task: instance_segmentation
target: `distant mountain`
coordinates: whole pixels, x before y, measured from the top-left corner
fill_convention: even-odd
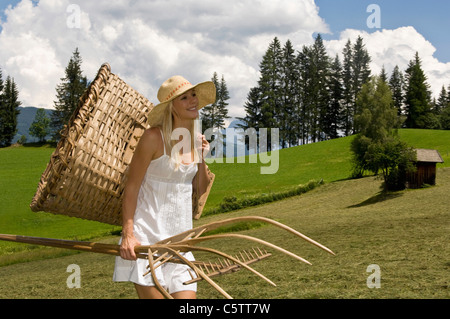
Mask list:
[[[30,106],[26,107],[19,107],[20,113],[18,116],[18,123],[17,127],[18,131],[14,139],[13,138],[13,143],[16,143],[20,138],[23,134],[27,138],[25,142],[38,142],[37,138],[30,135],[29,133],[29,129],[31,125],[35,118],[36,113],[38,108]],[[48,117],[50,117],[52,110],[48,109],[45,109]],[[47,139],[51,138],[48,135]]]
[[[38,108],[30,106],[25,107],[19,107],[20,113],[18,117],[18,131],[14,139],[13,138],[13,143],[16,143],[20,138],[23,134],[26,138],[26,142],[38,142],[37,138],[30,135],[29,133],[29,129],[31,125],[35,118],[36,113]],[[229,124],[228,128],[238,128],[238,124],[242,124],[243,122],[237,119],[235,119]],[[45,109],[48,117],[51,117],[52,110],[49,109]],[[223,130],[222,132],[225,136],[226,132],[227,131]],[[46,139],[50,139],[49,135]],[[237,141],[238,145],[241,142]],[[236,148],[236,145],[233,147]],[[225,149],[224,152],[225,154]]]
[[[234,120],[229,124],[228,128],[236,128],[240,127],[238,126],[239,124],[242,125],[244,124],[244,122],[240,120],[236,119]]]

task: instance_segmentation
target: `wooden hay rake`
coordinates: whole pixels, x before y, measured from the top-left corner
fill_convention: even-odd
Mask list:
[[[272,285],[277,286],[269,279],[248,265],[253,264],[272,255],[264,249],[256,248],[240,251],[235,257],[212,248],[197,246],[200,242],[228,238],[235,238],[254,242],[269,247],[307,264],[312,265],[309,261],[291,252],[271,243],[258,238],[246,235],[229,233],[201,236],[208,232],[224,226],[239,222],[257,221],[267,223],[280,228],[334,255],[330,249],[295,230],[274,220],[259,216],[245,216],[215,222],[200,226],[161,241],[153,245],[135,246],[136,257],[148,259],[148,271],[144,276],[151,275],[157,288],[167,299],[173,298],[160,284],[155,274],[155,270],[166,262],[187,264],[194,273],[191,279],[183,284],[188,284],[202,280],[206,281],[225,297],[231,299],[230,295],[211,279],[211,277],[232,273],[243,268],[250,271]],[[12,235],[0,235],[0,240],[42,245],[75,250],[120,256],[120,245],[89,242],[54,239]],[[217,262],[203,261],[188,261],[181,253],[190,251],[201,251],[216,255],[220,257]]]
[[[121,225],[121,202],[128,168],[136,146],[143,133],[148,127],[148,114],[154,105],[112,72],[108,63],[101,66],[96,77],[84,94],[77,108],[62,133],[62,137],[41,177],[36,193],[30,205],[32,211],[36,212],[43,211],[115,225]],[[329,249],[287,226],[267,218],[259,217],[243,217],[216,222],[201,226],[169,238],[150,246],[140,246],[136,248],[137,257],[148,259],[149,274],[155,277],[154,270],[166,262],[186,263],[194,273],[190,282],[205,280],[226,297],[231,298],[224,290],[210,279],[216,275],[229,273],[245,268],[273,285],[273,282],[248,265],[266,258],[271,254],[258,248],[241,252],[235,257],[211,248],[201,247],[196,245],[204,241],[229,238],[251,241],[279,251],[305,263],[310,264],[305,259],[264,240],[240,234],[221,234],[204,236],[205,233],[223,226],[242,221],[258,221],[268,223],[285,230],[333,254]],[[119,245],[11,235],[0,235],[0,240],[4,240],[115,255],[119,255]],[[194,190],[192,198],[194,220],[200,217],[215,177],[209,170],[209,183],[206,193],[200,196]],[[186,260],[181,253],[189,251],[200,251],[217,255],[222,259],[217,262]],[[165,297],[171,297],[154,277],[155,284]]]

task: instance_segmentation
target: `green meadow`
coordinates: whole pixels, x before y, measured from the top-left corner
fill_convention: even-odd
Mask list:
[[[257,215],[272,218],[291,226],[327,246],[335,252],[337,256],[332,256],[271,226],[251,226],[239,232],[270,241],[296,253],[312,262],[311,267],[275,252],[269,259],[257,263],[254,267],[276,283],[277,287],[269,286],[247,271],[220,277],[216,281],[235,298],[446,298],[450,297],[448,273],[450,267],[448,195],[450,191],[450,131],[420,130],[399,130],[400,137],[414,147],[438,149],[446,163],[438,164],[437,186],[386,194],[380,191],[381,180],[371,176],[354,180],[348,179],[351,170],[350,137],[285,149],[278,152],[279,166],[277,173],[272,175],[260,175],[261,163],[211,163],[210,168],[217,176],[203,217],[196,225],[236,216]],[[5,242],[0,242],[0,298],[136,298],[134,290],[130,285],[113,283],[111,277],[115,257]],[[40,178],[54,149],[47,146],[21,147],[0,148],[0,233],[4,233],[66,239],[93,240],[117,243],[120,228],[95,222],[45,213],[34,213],[28,208]],[[312,180],[323,180],[325,184],[306,193],[270,203],[222,214],[208,215],[208,211],[220,206],[223,198],[233,196],[239,199],[260,195],[287,191]],[[68,289],[66,266],[74,263],[80,265],[82,272],[82,289]],[[370,274],[366,268],[373,264],[379,265],[381,272],[381,288],[368,288],[366,280]],[[228,240],[205,243],[210,247],[225,251],[246,245]],[[222,298],[203,281],[199,287],[199,298]],[[25,272],[27,276],[26,282],[20,279]]]
[[[350,144],[353,137],[346,137],[332,140],[284,149],[279,152],[279,167],[277,173],[264,175],[260,174],[261,166],[270,166],[262,163],[249,164],[248,158],[244,163],[238,163],[236,159],[233,164],[221,163],[213,163],[209,165],[216,176],[213,191],[208,200],[206,211],[210,208],[218,205],[224,197],[232,195],[239,198],[264,193],[268,193],[286,190],[300,184],[305,184],[312,180],[323,180],[325,183],[349,178],[351,171],[351,159]],[[410,145],[416,148],[423,148],[438,149],[445,162],[437,167],[450,167],[450,132],[441,130],[423,130],[403,129],[399,131],[400,137]],[[272,155],[273,160],[277,157]]]

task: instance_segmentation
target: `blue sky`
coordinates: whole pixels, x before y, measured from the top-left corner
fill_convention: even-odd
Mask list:
[[[315,1],[319,8],[319,14],[329,26],[334,35],[324,35],[323,39],[334,39],[339,36],[339,32],[349,28],[371,32],[377,30],[368,28],[366,22],[371,12],[367,12],[367,7],[371,4],[376,4],[380,7],[381,21],[381,29],[394,29],[405,26],[412,26],[428,40],[431,42],[436,49],[435,57],[442,62],[450,62],[450,20],[449,16],[450,8],[450,1],[442,0],[414,0],[410,1],[402,0],[317,0]]]

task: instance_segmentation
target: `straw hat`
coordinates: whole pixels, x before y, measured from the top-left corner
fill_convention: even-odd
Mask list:
[[[148,122],[151,127],[162,123],[164,112],[169,102],[173,100],[188,91],[195,88],[198,99],[199,100],[198,109],[200,109],[207,105],[215,102],[216,98],[216,89],[214,83],[210,81],[200,83],[194,86],[187,80],[183,77],[178,75],[170,78],[162,84],[158,92],[157,96],[160,103],[153,108],[149,113]]]

